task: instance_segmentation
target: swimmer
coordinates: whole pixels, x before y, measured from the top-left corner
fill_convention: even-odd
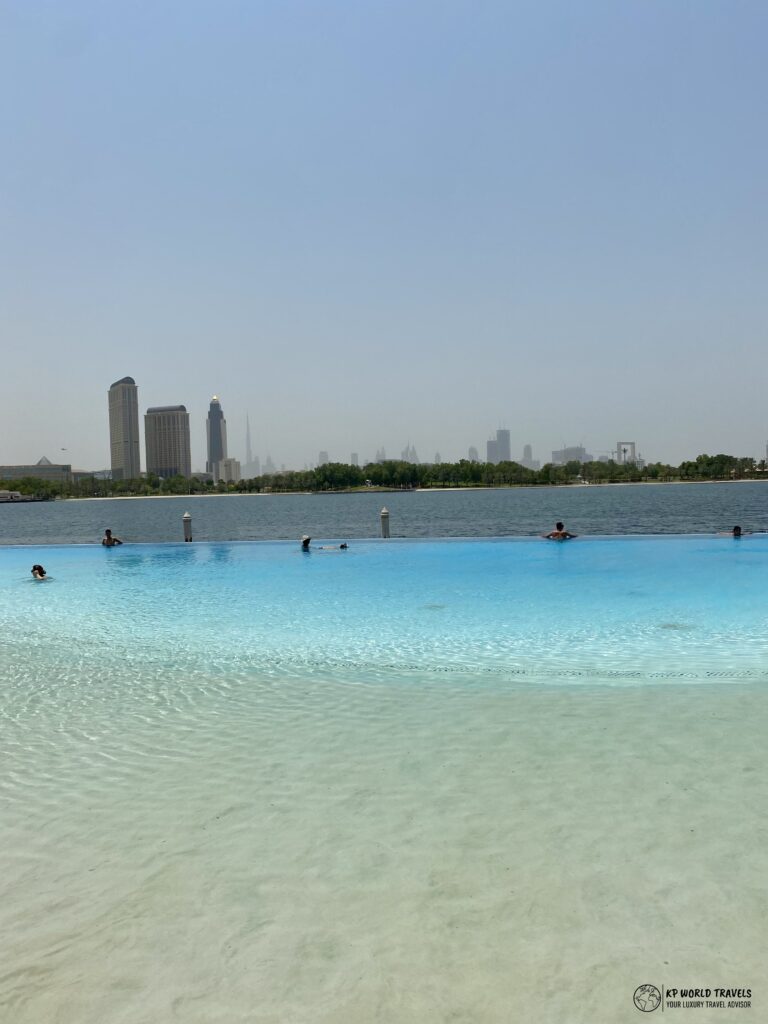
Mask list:
[[[564,529],[564,524],[561,522],[557,522],[554,530],[543,536],[547,539],[562,541],[575,538],[577,536]]]
[[[751,534],[753,532],[748,530],[743,530],[741,526],[737,525],[732,528],[732,531],[724,531],[719,535],[726,536],[730,536],[736,539],[740,539]]]
[[[119,538],[113,536],[110,529],[106,529],[105,534],[101,542],[103,546],[107,546],[108,547],[120,545],[123,543]]]
[[[307,552],[309,551],[309,547],[311,539],[311,537],[307,535],[303,535],[300,542],[302,551]]]
[[[36,564],[32,566],[31,572],[35,580],[45,580],[47,577],[46,572],[42,565]]]

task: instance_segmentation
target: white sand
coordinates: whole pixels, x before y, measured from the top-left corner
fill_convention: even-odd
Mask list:
[[[52,722],[43,699],[24,708],[6,734],[2,805],[4,843],[0,863],[0,927],[5,938],[0,983],[0,1020],[21,1024],[339,1024],[460,1022],[562,1024],[641,1020],[631,998],[638,984],[752,987],[752,1010],[678,1012],[698,1022],[768,1020],[765,974],[768,856],[766,839],[768,690],[758,685],[514,688],[425,683],[392,687],[235,679],[191,683],[183,700],[170,688],[154,707],[126,698],[118,708],[93,693],[86,708],[74,693]]]

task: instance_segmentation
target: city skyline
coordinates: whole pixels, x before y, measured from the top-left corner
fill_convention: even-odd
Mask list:
[[[253,454],[249,414],[245,413],[244,459],[228,455],[227,426],[220,399],[215,394],[210,401],[205,423],[206,449],[205,471],[197,466],[191,442],[191,417],[185,405],[149,407],[144,416],[144,443],[147,471],[170,476],[173,466],[183,467],[185,475],[206,472],[215,479],[233,480],[270,472],[316,467],[329,462],[361,464],[360,455],[355,451],[337,456],[325,449],[301,466],[273,460],[271,452],[265,450],[263,464],[259,453]],[[486,442],[485,459],[480,455],[477,446],[469,444],[465,451],[444,461],[455,462],[462,460],[493,462],[512,461],[533,469],[550,462],[556,465],[572,461],[606,461],[647,463],[665,461],[646,457],[634,440],[616,441],[612,448],[589,452],[584,445],[564,445],[537,459],[531,443],[513,437],[513,431],[501,426]],[[108,437],[111,456],[111,476],[117,480],[139,477],[140,468],[131,474],[130,467],[140,467],[138,452],[141,442],[138,420],[138,387],[133,376],[124,376],[108,388]],[[426,464],[430,459],[420,459],[414,444],[409,440],[399,455],[401,461]],[[377,462],[399,457],[386,454],[386,446],[380,445],[373,455],[363,457],[362,464]],[[106,471],[103,467],[85,467],[69,460],[75,471]],[[755,457],[757,461],[767,456],[767,441]],[[442,457],[436,451],[434,461],[441,461]],[[44,455],[38,464],[49,462]],[[148,437],[147,426],[154,423]],[[166,414],[163,420],[158,419],[158,414]],[[687,456],[692,459],[702,451]]]
[[[219,397],[215,394],[210,401],[205,423],[206,449],[205,470],[197,466],[197,454],[192,450],[190,426],[192,419],[185,405],[153,407],[146,409],[144,439],[147,471],[169,476],[171,464],[187,467],[184,475],[206,472],[216,481],[253,477],[265,472],[315,467],[330,462],[361,464],[358,451],[337,455],[323,448],[315,459],[305,460],[301,466],[273,460],[271,451],[264,451],[263,470],[261,455],[253,452],[249,413],[245,414],[244,459],[228,455],[227,424]],[[514,437],[509,427],[499,427],[486,442],[484,459],[473,443],[454,457],[446,457],[445,462],[456,462],[462,459],[491,462],[513,461],[533,470],[548,462],[558,465],[571,461],[606,461],[647,463],[665,461],[646,457],[635,440],[616,441],[612,448],[589,452],[584,445],[564,445],[536,459],[532,443]],[[111,476],[115,480],[135,478],[141,474],[139,452],[141,440],[138,424],[138,387],[133,376],[124,376],[108,388],[108,437],[111,456]],[[176,446],[171,456],[167,438],[158,441],[158,428],[153,425],[151,437],[147,435],[147,424],[161,422],[155,418],[159,413],[172,414],[179,420],[171,430],[177,435]],[[415,444],[408,440],[399,455],[401,461],[426,464],[430,459],[419,458]],[[399,457],[386,454],[386,446],[380,445],[372,456],[363,455],[362,465]],[[80,465],[69,460],[75,471],[106,471],[103,467]],[[758,462],[768,451],[768,441],[755,457]],[[436,451],[434,462],[443,458]],[[164,454],[157,454],[159,445]],[[183,432],[183,442],[178,440]]]
[[[768,210],[763,200],[768,154],[764,131],[768,72],[763,51],[768,12],[761,3],[676,5],[575,5],[558,0],[545,7],[396,0],[388,5],[225,5],[213,12],[171,1],[153,11],[150,32],[140,7],[73,2],[61,6],[9,5],[0,42],[0,80],[14,100],[0,112],[7,152],[0,168],[4,246],[0,286],[6,391],[0,409],[0,462],[29,465],[45,454],[89,469],[112,464],[102,392],[127,369],[139,384],[143,409],[182,399],[189,410],[194,469],[205,464],[205,410],[213,389],[226,395],[230,448],[241,459],[249,413],[254,455],[294,468],[313,463],[320,448],[339,460],[414,447],[422,458],[459,459],[499,429],[510,429],[513,456],[530,443],[536,459],[569,445],[609,451],[620,437],[634,438],[646,459],[676,464],[703,451],[762,457],[768,429],[759,370],[766,345],[762,285],[768,245]]]

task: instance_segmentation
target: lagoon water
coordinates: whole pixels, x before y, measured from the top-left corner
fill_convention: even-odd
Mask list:
[[[181,515],[190,510],[195,540],[216,541],[294,539],[306,533],[314,537],[366,538],[379,535],[379,513],[383,505],[390,510],[392,536],[407,538],[535,536],[549,529],[560,518],[576,533],[601,535],[710,533],[729,529],[736,523],[755,531],[768,529],[768,482],[719,483],[554,487],[336,494],[283,494],[133,499],[89,499],[14,505],[0,503],[0,544],[94,543],[108,526],[117,535],[134,542],[176,541],[182,539]]]
[[[301,553],[295,542],[41,546],[9,546],[0,551],[0,687],[0,934],[0,1020],[23,1024],[367,1024],[621,1021],[637,1017],[631,996],[639,984],[752,987],[752,1011],[697,1010],[697,1021],[763,1019],[768,860],[764,821],[768,803],[768,536],[602,537],[557,544],[531,539],[354,541],[349,548]],[[34,583],[28,573],[32,560],[43,560],[54,580]],[[111,503],[124,508],[173,505],[170,501]],[[53,505],[91,510],[98,501]]]

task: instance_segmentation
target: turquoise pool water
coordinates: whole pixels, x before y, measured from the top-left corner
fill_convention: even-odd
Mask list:
[[[359,682],[381,677],[394,684],[437,674],[510,681],[640,681],[768,678],[768,535],[735,541],[729,537],[592,538],[564,544],[529,541],[355,542],[347,551],[315,549],[304,555],[295,543],[139,545],[107,550],[98,547],[7,548],[4,552],[3,632],[19,677],[35,677],[49,663],[70,683],[81,684],[83,672],[106,678],[143,664],[152,678],[189,673],[218,680],[229,676],[331,676]],[[53,581],[43,584],[30,580],[29,563],[42,558]]]
[[[0,1019],[23,1024],[376,1022],[619,1020],[636,1015],[631,994],[639,984],[753,985],[756,1020],[768,1005],[759,989],[766,941],[768,664],[768,537],[726,537],[593,538],[562,544],[530,540],[354,542],[348,550],[300,552],[296,543],[3,548],[1,565],[0,930],[6,939],[0,978]],[[29,567],[42,560],[53,581],[32,582]]]

